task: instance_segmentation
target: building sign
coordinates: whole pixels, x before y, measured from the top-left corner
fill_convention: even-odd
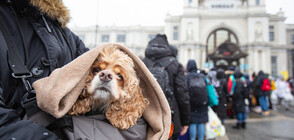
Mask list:
[[[205,4],[208,8],[215,9],[230,9],[235,8],[241,5],[242,5],[241,0],[208,0],[210,1],[206,1]]]
[[[230,52],[226,51],[224,52],[224,56],[229,56],[230,54]]]
[[[232,8],[235,6],[232,4],[216,4],[214,5],[215,4],[211,5],[211,8]]]

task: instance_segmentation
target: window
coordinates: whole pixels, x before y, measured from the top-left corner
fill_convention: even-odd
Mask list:
[[[256,5],[260,5],[260,0],[256,0]]]
[[[271,74],[273,77],[277,77],[277,57],[275,56],[271,56],[271,70],[272,70]]]
[[[117,36],[117,42],[125,42],[126,37],[125,36],[124,34],[120,34],[118,35]]]
[[[174,26],[173,29],[173,40],[178,40],[179,39],[178,26]]]
[[[156,35],[154,34],[149,34],[148,37],[148,41],[149,41],[155,38]]]
[[[270,32],[269,33],[269,39],[270,41],[274,41],[274,32],[272,31]]]
[[[101,42],[109,42],[109,35],[105,35],[105,34],[101,36]]]
[[[224,28],[219,28],[221,29],[217,29],[210,33],[210,34],[207,41],[207,47],[208,53],[212,52],[214,49],[215,48],[219,46],[223,43],[227,41],[228,41],[232,43],[238,44],[238,40],[236,36],[233,32],[229,30]]]
[[[189,7],[190,6],[192,5],[192,0],[188,0]]]
[[[269,26],[269,39],[270,41],[274,41],[275,38],[274,33],[274,29],[275,29],[273,25]]]
[[[291,44],[293,44],[294,46],[294,34],[292,34],[291,37]]]
[[[174,26],[173,29],[174,30],[178,31],[176,30],[178,30],[178,26]]]
[[[178,40],[178,32],[173,32],[173,40]]]

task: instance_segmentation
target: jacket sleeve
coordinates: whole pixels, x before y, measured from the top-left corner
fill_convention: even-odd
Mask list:
[[[184,73],[184,69],[182,65],[180,64],[179,64],[177,73],[176,73],[174,85],[174,90],[176,99],[179,107],[180,115],[181,124],[184,125],[189,125],[190,121],[190,98],[186,82],[185,74]]]
[[[67,28],[65,28],[63,29],[70,42],[70,43],[72,46],[73,47],[76,49],[75,56],[76,57],[77,57],[89,50],[89,48],[87,48],[81,39],[74,33],[69,29]]]
[[[11,109],[6,108],[6,106],[3,97],[3,93],[1,81],[0,82],[0,139],[23,139],[38,140],[43,139],[50,140],[54,140],[58,139],[55,134],[54,134],[40,125],[37,124],[27,120],[21,120],[18,116],[17,112]]]

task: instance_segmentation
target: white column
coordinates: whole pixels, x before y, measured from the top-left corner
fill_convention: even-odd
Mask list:
[[[269,47],[267,50],[267,60],[266,58],[267,62],[267,68],[268,66],[267,70],[268,68],[268,73],[271,74],[271,50]]]
[[[262,57],[261,55],[262,58],[260,66],[261,66],[261,70],[263,70],[266,74],[267,72],[267,66],[266,59],[267,59],[266,55],[267,57],[266,53],[266,49],[265,49],[261,51],[261,53]]]
[[[196,50],[196,55],[195,60],[199,62],[201,62],[202,58],[201,60],[201,50],[202,49],[198,48]]]
[[[196,59],[196,53],[197,49],[196,51],[196,46],[192,46],[191,51],[192,51],[191,54],[191,58],[187,58],[190,59]]]
[[[258,50],[253,49],[255,50],[253,50],[254,56],[253,62],[254,64],[254,70],[257,74],[260,68],[259,67],[259,62],[261,61],[260,58],[262,57],[258,56]]]
[[[185,50],[184,57],[185,58],[184,61],[187,62],[189,58],[188,57],[188,48],[183,49]]]
[[[201,69],[203,69],[205,65],[206,56],[206,52],[205,49],[200,49],[202,53],[200,54],[202,54],[201,58],[202,56],[201,65]]]

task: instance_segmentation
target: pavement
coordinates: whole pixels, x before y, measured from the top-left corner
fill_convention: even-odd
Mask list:
[[[251,111],[251,112],[247,114],[247,128],[245,129],[241,129],[237,130],[232,128],[236,123],[236,119],[227,119],[225,123],[226,133],[227,134],[223,137],[218,137],[214,140],[294,140],[294,109],[293,105],[287,112],[284,107],[278,106],[276,106],[271,112],[269,116],[263,116],[262,114]]]

